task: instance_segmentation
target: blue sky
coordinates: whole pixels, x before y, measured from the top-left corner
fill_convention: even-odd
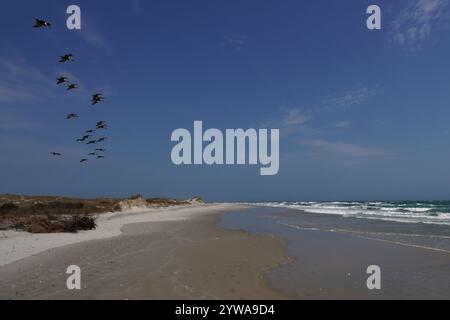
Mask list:
[[[450,199],[450,5],[448,0],[350,1],[138,1],[17,1],[2,4],[0,62],[0,193],[53,194],[88,197],[101,196],[127,196],[138,192],[146,196],[190,197],[198,194],[209,200],[269,200]],[[193,120],[202,120],[206,128],[280,128],[280,172],[275,177],[259,176],[259,166],[176,166],[172,164],[170,134],[176,128],[192,128]],[[82,165],[78,162],[89,149],[73,141],[100,119],[109,122],[107,159]],[[82,31],[70,31],[65,28],[66,6],[77,3],[82,9]],[[369,31],[366,27],[366,7],[375,3],[382,8],[382,31]],[[80,90],[69,93],[55,85],[55,78],[63,73],[80,82]],[[100,90],[105,93],[106,101],[95,108],[90,108],[89,95]],[[51,30],[31,29],[35,16],[53,21]],[[76,62],[62,65],[57,62],[60,55],[68,52],[75,54]],[[81,116],[75,121],[64,121],[65,115],[73,111]],[[48,155],[50,151],[61,151],[64,157],[56,159]]]

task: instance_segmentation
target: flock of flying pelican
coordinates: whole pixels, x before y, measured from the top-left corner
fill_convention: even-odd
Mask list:
[[[94,133],[97,131],[107,129],[107,125],[105,121],[98,121],[96,124],[95,129],[90,129],[84,132],[83,136],[75,141],[83,143],[87,145],[97,145],[101,143],[106,141],[108,138],[104,136],[98,138],[94,138]],[[69,77],[61,76],[56,79],[56,85],[65,85],[68,91],[74,90],[78,88],[78,84],[70,81]],[[88,156],[93,157],[97,159],[105,159],[104,153],[107,150],[101,147],[97,147],[94,151],[87,154]],[[103,101],[104,98],[102,93],[96,93],[91,96],[91,105],[93,106]],[[47,28],[51,27],[51,23],[47,21],[39,19],[36,19],[35,25],[32,27],[37,28]],[[60,57],[59,63],[65,63],[74,61],[74,54],[68,53],[61,56]],[[78,118],[78,115],[75,113],[70,113],[64,118],[67,120],[72,120]],[[50,152],[51,155],[57,157],[62,156],[61,152]],[[84,158],[80,160],[80,163],[88,162],[90,158]]]

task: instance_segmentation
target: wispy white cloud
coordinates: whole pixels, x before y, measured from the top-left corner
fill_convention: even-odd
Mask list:
[[[303,109],[299,108],[294,109],[288,109],[282,110],[278,116],[264,121],[258,124],[259,127],[270,128],[275,128],[280,129],[280,134],[284,137],[293,135],[301,131],[307,131],[314,130],[307,125],[313,118],[312,116],[306,113]]]
[[[112,52],[112,44],[106,38],[98,29],[91,19],[84,17],[83,18],[83,22],[81,30],[77,30],[76,34],[78,35],[85,41],[90,45],[99,49],[102,49],[108,52]]]
[[[0,102],[6,103],[23,102],[27,102],[39,99],[41,96],[50,94],[48,88],[52,83],[52,79],[37,69],[31,66],[27,62],[7,59],[0,57]]]
[[[23,102],[35,100],[38,97],[33,94],[33,93],[28,91],[24,91],[23,88],[12,87],[8,87],[4,84],[0,84],[0,102]]]
[[[84,29],[80,34],[80,35],[85,41],[91,45],[100,49],[103,49],[109,52],[112,50],[112,47],[108,41],[104,38],[96,31],[92,29]]]
[[[46,82],[50,79],[43,73],[37,69],[22,61],[14,61],[9,59],[1,58],[0,56],[0,79],[4,80],[8,80],[15,83],[20,82],[31,82]]]
[[[236,50],[240,51],[244,46],[248,37],[245,35],[225,35],[223,41],[223,45],[231,47]]]
[[[288,110],[281,123],[282,128],[283,127],[287,127],[292,126],[302,125],[309,121],[311,118],[311,116],[307,115],[300,109],[290,109],[292,110]]]
[[[328,107],[333,106],[344,107],[348,107],[363,103],[365,102],[377,94],[377,89],[369,87],[357,87],[348,90],[342,94],[332,97],[328,97],[321,102]]]
[[[306,146],[316,153],[331,156],[343,158],[356,158],[365,157],[382,156],[387,154],[387,152],[381,149],[358,145],[358,144],[339,142],[318,139],[304,140],[306,139],[300,141],[301,144]]]
[[[353,124],[352,120],[346,119],[338,121],[319,124],[322,118],[327,118],[327,113],[341,113],[354,106],[364,103],[379,92],[378,88],[364,87],[355,87],[344,92],[344,93],[329,97],[320,101],[318,106],[309,109],[297,108],[284,110],[282,115],[265,123],[263,127],[279,128],[282,137],[289,137],[291,142],[299,143],[307,148],[301,153],[316,157],[321,157],[337,159],[341,159],[369,157],[377,157],[389,154],[384,150],[362,145],[357,143],[333,141],[330,137],[334,135],[339,131],[350,128]]]
[[[315,118],[320,118],[320,115],[332,111],[340,111],[340,109],[345,109],[364,103],[374,96],[377,95],[379,90],[375,87],[355,87],[348,90],[343,93],[328,97],[319,102],[318,106],[311,108],[309,112],[306,112],[304,108],[296,108],[284,110],[284,114],[278,118],[269,120],[264,123],[264,126],[276,127],[282,129],[284,137],[301,131],[310,135],[315,135],[328,133],[334,129],[342,129],[352,127],[352,121],[347,119],[321,127],[310,126],[310,122]]]
[[[0,131],[27,131],[36,128],[35,123],[29,121],[24,119],[16,114],[14,110],[2,108],[0,111]]]
[[[76,76],[69,72],[65,71],[61,68],[56,68],[47,74],[29,64],[28,62],[21,59],[6,59],[0,56],[0,108],[10,107],[16,104],[22,104],[50,99],[57,99],[64,96],[67,92],[62,85],[56,86],[56,78],[60,76],[67,76],[71,82],[77,83],[79,87],[76,91],[76,97],[80,97],[82,93],[85,95],[89,93],[81,81]]]
[[[341,129],[351,127],[352,125],[352,121],[348,120],[342,120],[344,121],[340,121],[332,125],[333,128],[337,128]]]
[[[450,18],[449,11],[449,0],[410,0],[408,5],[400,11],[392,26],[393,33],[392,31],[391,37],[393,42],[399,45],[412,47],[413,48],[419,46],[421,42],[428,38],[431,34],[433,29],[445,27]]]

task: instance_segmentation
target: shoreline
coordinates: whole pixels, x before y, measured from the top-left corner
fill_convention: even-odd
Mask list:
[[[220,226],[233,230],[241,230],[259,235],[272,234],[286,240],[288,244],[288,253],[292,258],[292,263],[270,270],[268,276],[272,285],[280,291],[292,294],[298,299],[348,299],[353,300],[394,299],[450,299],[450,275],[447,270],[450,263],[450,227],[418,224],[414,225],[410,224],[394,222],[342,217],[324,214],[303,213],[298,210],[266,208],[249,208],[244,212],[234,212],[223,215]],[[367,286],[369,266],[379,266],[381,274],[381,290],[370,290]]]
[[[101,231],[96,236],[101,238],[60,246],[27,257],[0,267],[0,299],[157,299],[180,300],[219,299],[232,300],[307,299],[448,299],[450,295],[450,277],[447,267],[450,263],[450,247],[449,228],[417,224],[417,225],[307,213],[296,210],[254,207],[231,204],[209,204],[165,209],[138,211],[105,216]],[[70,265],[79,265],[82,271],[82,290],[69,291],[66,287],[66,268]],[[382,274],[382,290],[367,290],[367,268],[373,265],[380,266]]]
[[[217,224],[224,211],[240,211],[246,207],[227,204],[214,204],[174,210],[168,215],[167,209],[159,213],[166,213],[163,221],[159,215],[151,221],[122,225],[122,234],[117,236],[57,247],[0,267],[0,282],[3,287],[0,291],[0,299],[211,299],[288,299],[293,297],[276,290],[267,277],[268,271],[290,262],[285,241],[273,235],[254,235],[248,232],[223,229]],[[82,271],[82,290],[69,291],[66,287],[66,268],[71,264],[79,265]],[[141,218],[142,214],[137,212],[136,216]]]

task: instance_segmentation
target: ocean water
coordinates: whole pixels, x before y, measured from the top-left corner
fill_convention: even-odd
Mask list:
[[[218,226],[227,229],[245,231],[253,234],[274,235],[286,241],[291,262],[274,269],[267,275],[272,285],[284,292],[293,294],[300,299],[318,298],[345,299],[450,299],[450,224],[442,215],[430,216],[425,214],[435,212],[440,213],[447,207],[442,203],[431,203],[418,205],[414,202],[392,203],[333,202],[323,203],[265,203],[260,206],[240,211],[223,213]],[[368,276],[366,270],[369,265],[378,265],[382,271],[382,291],[371,291],[367,289],[366,282]]]
[[[369,219],[392,221],[406,223],[422,223],[429,224],[450,225],[450,201],[426,201],[422,202],[414,201],[401,201],[387,202],[383,201],[371,202],[366,202],[352,201],[346,202],[342,201],[334,202],[316,202],[301,201],[297,202],[257,202],[248,204],[253,205],[278,208],[285,208],[304,211],[310,213],[337,215],[345,217]]]

